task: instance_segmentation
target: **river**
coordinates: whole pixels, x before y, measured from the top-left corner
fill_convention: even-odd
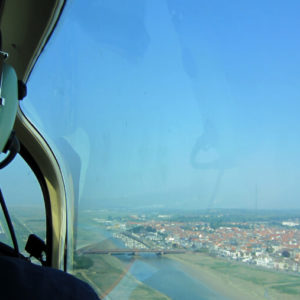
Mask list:
[[[204,299],[213,300],[225,300],[226,298],[218,294],[197,280],[193,278],[183,271],[179,262],[154,254],[143,254],[143,255],[135,259],[129,270],[128,274],[120,282],[110,293],[104,300],[124,299],[125,300],[130,299],[131,292],[135,289],[137,282],[132,279],[131,275],[138,280],[175,300],[200,300]],[[124,255],[118,257],[124,261],[129,261],[131,257]]]
[[[158,255],[149,253],[136,256],[133,263],[132,262],[133,257],[129,255],[119,255],[118,258],[123,262],[131,265],[127,274],[123,277],[119,283],[103,300],[129,300],[132,292],[136,287],[138,283],[133,277],[147,285],[159,291],[174,300],[228,300],[224,296],[220,295],[215,291],[211,289],[201,282],[188,274],[184,271],[180,262]],[[116,248],[125,248],[124,244],[121,240],[113,238],[111,232],[95,226],[85,226],[85,230],[90,230],[101,235],[105,239],[109,239],[115,244]]]

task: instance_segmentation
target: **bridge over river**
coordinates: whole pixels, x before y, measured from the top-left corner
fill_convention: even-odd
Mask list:
[[[179,249],[148,249],[144,248],[140,249],[133,249],[126,248],[122,249],[82,249],[78,251],[81,254],[105,254],[120,255],[124,254],[137,255],[140,253],[156,253],[157,255],[170,254],[182,254],[186,252],[185,250]]]

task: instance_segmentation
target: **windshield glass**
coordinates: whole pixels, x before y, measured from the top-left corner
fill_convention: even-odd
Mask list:
[[[298,36],[300,3],[296,1],[198,1],[167,0],[163,1],[132,0],[96,1],[69,1],[55,32],[32,72],[28,85],[28,96],[22,105],[23,111],[44,135],[58,158],[68,186],[74,188],[75,221],[77,230],[75,237],[74,273],[94,286],[99,295],[108,299],[218,299],[237,297],[231,291],[240,291],[239,299],[272,295],[278,299],[299,297],[300,289],[296,286],[300,257],[300,203],[299,113],[300,81],[299,64],[300,56]]]
[[[15,231],[17,241],[19,250],[23,255],[28,256],[28,254],[24,249],[30,234],[34,234],[45,241],[46,239],[46,224],[45,207],[43,201],[43,196],[37,179],[31,169],[22,158],[18,155],[10,164],[0,171],[1,192]],[[0,208],[0,242],[1,242],[13,247],[12,239],[2,208]]]

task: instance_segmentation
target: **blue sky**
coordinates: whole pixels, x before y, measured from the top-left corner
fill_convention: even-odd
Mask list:
[[[298,33],[300,22],[298,15],[300,3],[296,1],[167,1],[158,0],[140,1],[117,1],[110,1],[72,1],[67,7],[56,31],[39,60],[30,78],[28,96],[21,107],[50,140],[66,171],[70,169],[79,187],[77,192],[83,203],[96,203],[100,207],[109,203],[145,206],[158,205],[165,207],[190,208],[224,207],[229,208],[255,208],[255,190],[258,189],[258,208],[300,208],[300,166],[299,151],[300,123],[299,119],[300,77],[299,61],[300,57]]]

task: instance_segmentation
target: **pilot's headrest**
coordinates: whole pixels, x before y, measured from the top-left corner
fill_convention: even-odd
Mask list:
[[[0,168],[2,168],[8,164],[14,157],[19,150],[19,143],[13,131],[13,127],[15,122],[18,106],[18,81],[16,73],[13,67],[5,63],[5,61],[8,55],[4,52],[0,51],[0,153],[10,151],[9,155],[0,163]]]

